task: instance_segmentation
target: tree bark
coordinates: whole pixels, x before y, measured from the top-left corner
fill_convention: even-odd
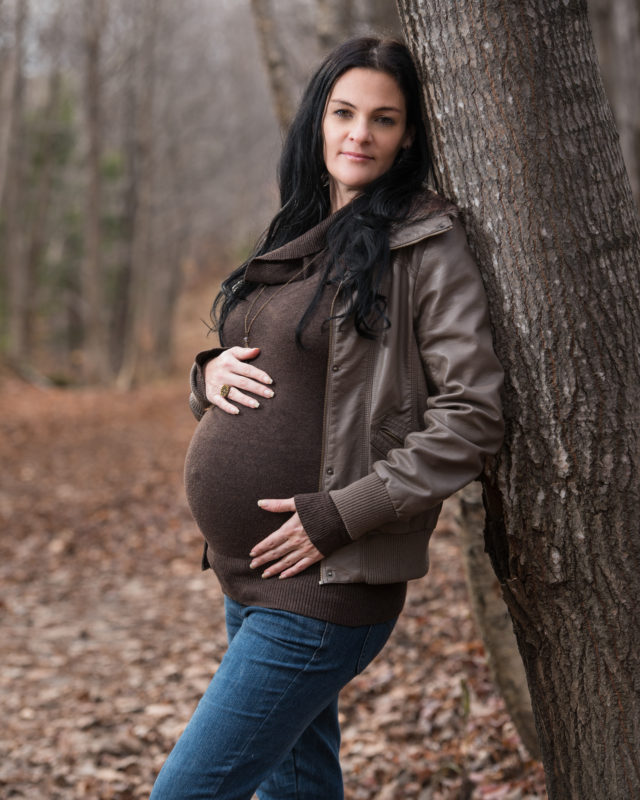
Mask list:
[[[600,78],[584,0],[523,0],[515,5],[496,0],[398,0],[407,39],[422,70],[436,172],[440,188],[459,204],[487,289],[498,354],[506,370],[505,400],[506,444],[485,477],[489,511],[487,545],[509,606],[527,673],[550,798],[626,800],[640,796],[640,625],[640,543],[638,519],[640,484],[638,401],[640,394],[640,230],[614,124]]]
[[[269,0],[251,0],[251,7],[260,46],[262,57],[272,94],[276,118],[280,127],[283,132],[287,130],[295,112],[285,53],[277,36],[275,28],[274,13]]]
[[[85,219],[84,230],[84,252],[81,272],[82,280],[82,310],[84,341],[83,354],[83,370],[88,381],[107,383],[111,376],[106,318],[106,301],[103,283],[101,256],[102,179],[101,171],[103,114],[101,63],[102,39],[107,19],[107,8],[105,0],[86,0],[84,8],[84,49],[85,53],[84,104],[87,138]]]
[[[501,695],[522,742],[532,757],[540,759],[540,751],[524,666],[519,653],[511,619],[501,592],[500,586],[484,546],[484,526],[485,518],[480,483],[473,482],[459,492],[460,513],[458,519],[465,575],[473,614],[485,647],[486,654],[493,680]]]

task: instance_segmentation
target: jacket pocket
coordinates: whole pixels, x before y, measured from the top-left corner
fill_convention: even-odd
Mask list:
[[[394,418],[386,418],[372,434],[371,439],[371,444],[372,454],[377,458],[381,457],[385,458],[391,449],[404,447],[404,442],[406,435],[411,432],[409,428],[398,420]]]

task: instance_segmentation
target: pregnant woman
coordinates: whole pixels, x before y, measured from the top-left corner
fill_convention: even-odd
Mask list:
[[[498,451],[503,430],[499,395],[503,374],[493,351],[484,290],[454,206],[424,186],[430,166],[418,78],[407,49],[397,41],[362,37],[341,45],[325,59],[308,86],[285,143],[279,169],[281,207],[250,258],[226,279],[212,311],[222,346],[199,354],[192,372],[191,407],[199,421],[187,455],[185,481],[189,504],[206,541],[205,556],[224,591],[229,647],[211,683],[156,780],[152,800],[207,798],[250,800],[255,791],[262,800],[337,800],[343,797],[339,752],[338,694],[374,658],[386,642],[403,605],[407,581],[427,573],[428,545],[443,499],[480,474],[486,456]]]

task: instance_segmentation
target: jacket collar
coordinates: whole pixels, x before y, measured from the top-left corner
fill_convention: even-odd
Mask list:
[[[446,213],[442,213],[425,219],[420,219],[408,222],[396,227],[392,226],[390,233],[390,249],[394,250],[417,243],[423,239],[439,234],[451,229],[453,223],[450,215]]]

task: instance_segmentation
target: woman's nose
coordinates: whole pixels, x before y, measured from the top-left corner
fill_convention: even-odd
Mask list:
[[[349,135],[349,138],[355,142],[365,142],[369,140],[370,136],[370,131],[366,120],[355,120]]]

